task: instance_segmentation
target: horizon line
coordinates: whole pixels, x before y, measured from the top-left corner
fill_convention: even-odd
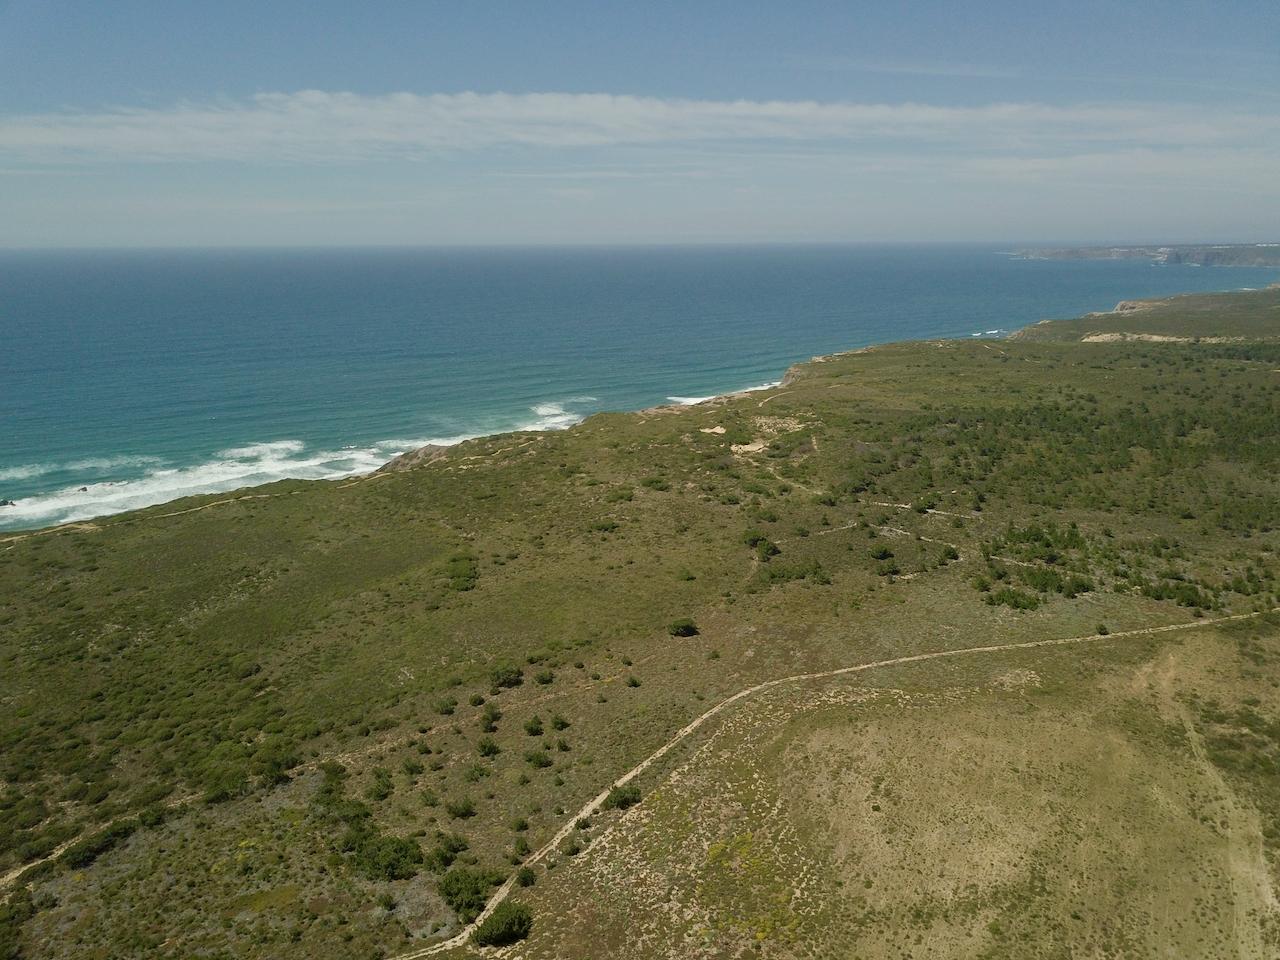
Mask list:
[[[958,246],[1011,247],[1010,253],[1028,249],[1168,247],[1206,246],[1280,246],[1280,239],[1223,239],[1219,237],[1195,239],[1050,239],[1025,240],[851,239],[731,240],[571,241],[374,243],[268,244],[236,243],[191,244],[47,245],[9,245],[0,243],[0,253],[215,252],[277,252],[418,250],[622,249],[788,247]]]

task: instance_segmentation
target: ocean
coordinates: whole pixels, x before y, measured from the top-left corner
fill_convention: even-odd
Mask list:
[[[565,428],[593,412],[684,402],[776,381],[789,364],[815,355],[902,339],[1001,335],[1037,320],[1111,308],[1117,301],[1191,291],[1259,287],[1280,280],[1280,269],[1154,266],[1141,261],[1022,261],[991,246],[735,246],[731,247],[27,252],[0,252],[0,501],[0,529],[28,528],[118,512],[198,493],[218,492],[285,478],[329,478],[369,471],[405,449],[509,430]]]

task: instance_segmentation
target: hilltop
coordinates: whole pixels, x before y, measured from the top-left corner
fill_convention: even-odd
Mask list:
[[[467,926],[497,888],[514,908],[499,914],[521,957],[1024,957],[1030,955],[1272,956],[1280,946],[1276,892],[1280,783],[1280,290],[1167,300],[1124,312],[1036,325],[1013,339],[895,343],[793,367],[779,387],[691,406],[595,416],[564,432],[502,434],[406,458],[393,469],[341,482],[286,482],[0,539],[0,867],[6,887],[0,957],[412,957],[463,934],[443,955],[474,955]]]

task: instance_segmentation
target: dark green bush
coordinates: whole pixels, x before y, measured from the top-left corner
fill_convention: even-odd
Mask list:
[[[465,592],[474,588],[479,576],[478,564],[476,558],[468,554],[455,554],[444,564],[443,573],[448,581],[449,588],[456,591]]]
[[[410,878],[417,873],[417,866],[424,862],[424,856],[417,842],[411,838],[402,838],[370,831],[357,838],[354,850],[353,863],[357,870],[370,879],[387,881]]]
[[[503,946],[515,943],[526,938],[532,930],[532,914],[527,906],[505,902],[498,905],[473,934],[472,941],[480,946]]]
[[[641,792],[637,786],[629,784],[622,786],[614,787],[608,794],[602,804],[603,809],[615,809],[624,810],[639,803],[641,799]]]
[[[445,809],[449,816],[455,819],[468,819],[476,815],[476,810],[475,805],[471,798],[467,797],[462,797],[446,802]]]
[[[525,753],[525,759],[530,765],[536,768],[545,768],[552,765],[552,760],[544,751],[536,750]]]
[[[98,832],[71,845],[60,856],[61,862],[74,869],[84,868],[90,865],[99,857],[130,836],[138,827],[137,820],[130,819],[118,821]]]
[[[987,604],[992,606],[1005,605],[1017,610],[1034,610],[1040,605],[1040,601],[1036,596],[1011,587],[1005,587],[986,595],[984,599]]]
[[[523,673],[520,667],[510,664],[500,664],[491,670],[490,677],[492,684],[499,688],[509,688],[521,685],[523,681]]]
[[[762,539],[756,543],[754,548],[757,559],[763,562],[767,562],[771,557],[779,555],[781,552],[777,545],[768,539]]]
[[[426,865],[432,872],[444,872],[453,864],[459,854],[468,849],[468,841],[460,835],[437,832],[435,844],[426,856]]]
[[[463,923],[469,923],[483,910],[491,889],[502,881],[502,875],[494,871],[456,867],[451,869],[441,878],[438,888],[441,897],[455,912]]]

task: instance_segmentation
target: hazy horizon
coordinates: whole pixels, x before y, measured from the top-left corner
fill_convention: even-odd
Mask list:
[[[250,243],[88,246],[54,245],[0,246],[2,253],[75,253],[158,252],[300,252],[449,251],[658,249],[671,248],[866,247],[983,247],[998,252],[1015,252],[1019,250],[1090,248],[1229,246],[1280,246],[1280,241],[1262,238],[1210,237],[1193,239],[1175,238],[1076,238],[995,240],[863,239],[845,240],[629,241],[623,240],[562,242],[384,243],[346,244],[338,242],[311,244],[254,244]]]

